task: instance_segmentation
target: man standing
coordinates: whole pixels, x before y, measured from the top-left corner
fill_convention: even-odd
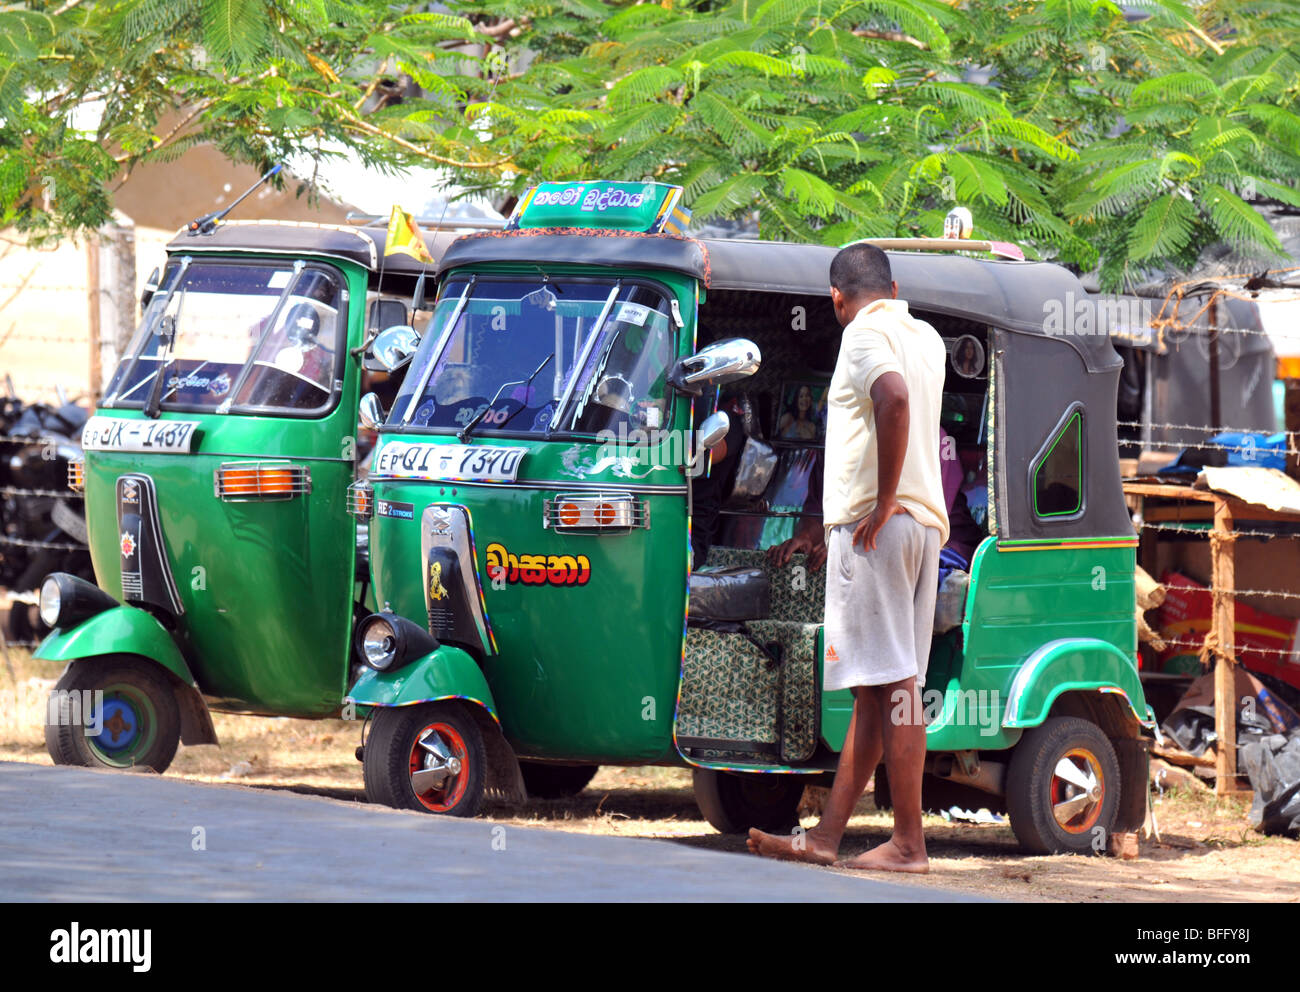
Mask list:
[[[855,704],[829,799],[820,822],[803,836],[775,836],[751,829],[748,847],[757,855],[834,864],[844,829],[876,766],[884,757],[894,808],[894,832],[887,842],[841,865],[854,868],[914,872],[929,870],[922,828],[921,789],[926,740],[920,693],[926,673],[936,597],[939,554],[949,530],[937,442],[947,354],[941,338],[931,325],[910,316],[905,301],[898,300],[887,255],[873,245],[853,244],[839,252],[830,265],[831,296],[837,318],[844,330],[829,395],[823,499],[824,540],[827,557],[824,684],[827,691],[851,687]],[[811,522],[775,552],[781,560],[800,550],[819,560],[823,537]]]

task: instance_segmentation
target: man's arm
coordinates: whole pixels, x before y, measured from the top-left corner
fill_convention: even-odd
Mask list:
[[[872,512],[856,526],[853,536],[853,544],[861,543],[864,550],[875,550],[877,535],[891,516],[904,511],[897,501],[897,491],[908,444],[910,421],[909,397],[905,381],[899,372],[889,371],[878,376],[870,390],[877,437],[878,461],[878,488],[876,505]]]

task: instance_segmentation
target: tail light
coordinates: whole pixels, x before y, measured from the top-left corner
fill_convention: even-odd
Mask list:
[[[348,487],[346,501],[347,513],[366,521],[374,515],[374,501],[373,488],[367,480],[359,480]]]
[[[70,459],[67,465],[67,485],[70,490],[77,493],[84,493],[85,477],[85,465],[83,459]]]
[[[623,530],[649,527],[648,511],[643,500],[628,493],[579,493],[561,494],[544,501],[544,513],[543,526],[557,530]]]
[[[285,461],[277,462],[248,462],[223,464],[214,472],[215,495],[223,501],[286,500],[311,491],[310,473],[307,467]]]

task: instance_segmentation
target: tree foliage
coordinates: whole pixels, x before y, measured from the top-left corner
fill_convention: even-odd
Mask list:
[[[861,236],[935,234],[956,202],[973,208],[979,234],[1024,243],[1029,253],[1100,271],[1107,287],[1119,287],[1146,267],[1189,265],[1202,245],[1222,239],[1251,252],[1278,251],[1276,237],[1253,207],[1266,199],[1296,206],[1300,172],[1300,8],[1286,0],[1145,0],[1143,19],[1132,20],[1111,0],[481,0],[451,0],[440,8],[365,0],[53,0],[0,10],[0,219],[37,233],[91,227],[105,216],[114,179],[140,161],[174,156],[196,141],[213,141],[233,158],[264,165],[293,153],[356,155],[381,167],[434,162],[465,188],[504,197],[539,179],[648,177],[682,184],[698,218],[755,217],[764,236],[834,244]],[[416,81],[423,96],[393,104],[376,98],[398,72]],[[74,109],[91,101],[105,109],[93,133],[76,129]]]

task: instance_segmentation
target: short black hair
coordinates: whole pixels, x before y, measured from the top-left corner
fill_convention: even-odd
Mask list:
[[[888,257],[884,251],[873,245],[865,243],[854,243],[840,250],[832,261],[830,268],[830,285],[850,299],[865,295],[889,295],[892,283],[892,272]]]

